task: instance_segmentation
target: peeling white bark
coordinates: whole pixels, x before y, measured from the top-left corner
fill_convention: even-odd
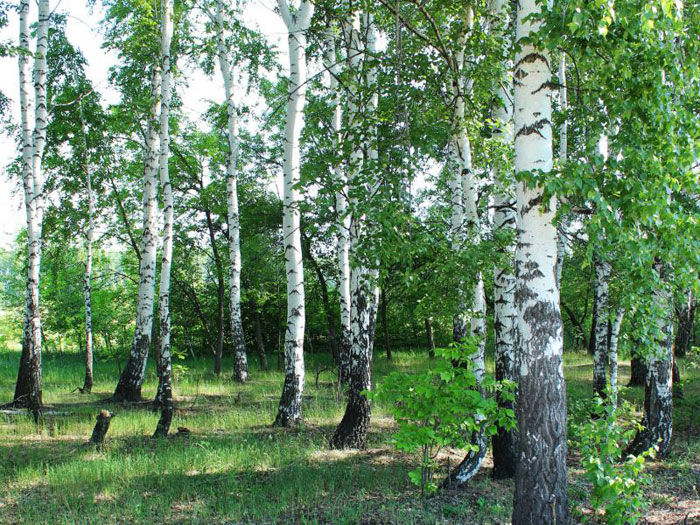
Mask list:
[[[350,292],[351,300],[350,317],[351,343],[348,400],[344,415],[331,440],[332,448],[361,448],[365,447],[371,413],[371,405],[362,392],[371,389],[371,365],[379,295],[377,280],[378,270],[359,254],[359,248],[368,228],[366,215],[360,211],[362,205],[354,192],[351,202],[354,212],[350,225]],[[342,26],[347,45],[348,68],[355,74],[365,69],[366,73],[364,79],[358,74],[351,84],[348,93],[348,137],[352,147],[348,164],[349,183],[353,190],[363,190],[363,195],[372,194],[376,189],[376,179],[373,175],[378,165],[377,132],[374,115],[378,106],[377,73],[376,67],[362,68],[361,59],[370,60],[376,56],[377,28],[372,14],[368,12],[363,13],[361,28],[359,12],[351,10],[349,16]],[[357,86],[362,85],[372,94],[363,114],[361,113]],[[371,182],[364,182],[361,177],[363,170]],[[363,50],[361,38],[363,33],[366,39]]]
[[[234,88],[232,67],[229,61],[224,36],[223,0],[217,0],[216,7],[216,34],[218,63],[223,78],[227,113],[227,130],[228,146],[226,170],[227,178],[227,192],[230,271],[229,288],[230,296],[231,326],[234,348],[234,379],[239,382],[245,382],[248,378],[248,366],[241,310],[241,270],[240,229],[237,181],[237,163],[239,143],[238,136],[238,121],[234,98]]]
[[[299,141],[303,123],[303,112],[306,100],[306,35],[315,7],[310,1],[302,0],[298,9],[292,12],[286,0],[278,0],[279,9],[288,31],[290,74],[284,141],[284,166],[283,230],[285,261],[287,280],[287,329],[285,335],[285,381],[275,424],[283,426],[294,425],[301,421],[301,407],[305,376],[303,350],[305,323],[305,303],[299,205],[302,197],[296,187],[300,180],[300,154]]]
[[[474,27],[474,14],[472,6],[468,5],[464,13],[464,31],[460,38],[455,62],[456,66],[452,87],[452,92],[455,103],[452,143],[454,174],[450,182],[450,188],[453,192],[451,225],[452,229],[453,249],[460,251],[466,241],[479,242],[481,238],[481,227],[477,205],[477,189],[473,171],[471,145],[466,124],[465,108],[467,95],[472,91],[473,79],[465,79],[465,53],[468,37]],[[466,300],[461,297],[458,314],[453,318],[453,337],[457,342],[467,335],[467,329],[470,335],[478,338],[478,350],[471,356],[472,371],[479,386],[485,377],[485,326],[486,308],[482,273],[478,272],[472,294],[469,315],[464,311]],[[450,477],[448,484],[464,485],[480,470],[487,447],[484,432],[476,432],[472,442],[478,447],[478,451],[470,452]],[[459,295],[464,295],[464,290],[458,290]]]

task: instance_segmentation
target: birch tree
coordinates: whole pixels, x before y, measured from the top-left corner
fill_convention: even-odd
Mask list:
[[[94,201],[92,183],[92,172],[89,162],[87,132],[81,99],[78,101],[84,156],[83,160],[85,177],[88,216],[85,243],[86,254],[85,259],[84,292],[85,316],[85,378],[82,393],[90,393],[93,385],[93,366],[94,362],[93,351],[92,301],[92,270],[93,262],[94,218]]]
[[[349,375],[351,344],[351,330],[350,259],[349,255],[351,216],[349,210],[347,176],[342,164],[342,136],[341,138],[343,112],[342,97],[339,87],[340,64],[343,59],[336,48],[334,27],[331,25],[325,36],[324,66],[328,72],[328,82],[333,104],[332,131],[334,135],[335,148],[339,158],[333,167],[333,179],[336,186],[335,203],[337,234],[338,289],[340,308],[340,334],[338,376],[340,384],[345,383]]]
[[[516,186],[517,226],[517,245],[515,257],[516,278],[517,334],[516,344],[519,373],[517,401],[518,407],[519,457],[516,469],[513,514],[513,525],[537,523],[569,523],[566,471],[566,395],[562,361],[563,339],[558,290],[556,281],[557,233],[555,223],[556,201],[554,197],[545,199],[542,183],[528,182],[528,174],[543,177],[552,169],[552,124],[551,119],[550,58],[547,52],[534,46],[531,39],[539,30],[540,22],[532,17],[538,15],[541,6],[534,0],[522,0],[517,6],[514,107],[515,169],[519,180]]]
[[[28,267],[22,353],[13,403],[17,406],[27,406],[32,410],[36,419],[42,407],[42,378],[41,361],[42,339],[39,287],[43,215],[43,181],[42,161],[46,142],[46,131],[48,121],[46,79],[46,56],[48,45],[48,25],[50,14],[49,0],[40,0],[39,5],[33,73],[34,89],[34,126],[32,131],[30,123],[29,81],[28,77],[30,36],[28,24],[29,0],[21,0],[19,8],[19,47],[22,52],[18,53],[22,159],[22,171],[27,229]]]
[[[348,66],[350,72],[354,74],[348,94],[348,133],[351,151],[348,165],[352,215],[350,226],[350,306],[351,340],[348,399],[344,415],[331,440],[331,448],[365,448],[371,414],[371,404],[363,392],[371,389],[371,366],[379,293],[376,270],[369,267],[369,263],[359,251],[368,227],[366,214],[362,212],[359,196],[366,198],[376,190],[372,171],[377,169],[378,158],[376,125],[371,122],[378,104],[377,87],[377,73],[374,59],[376,55],[377,31],[373,14],[369,12],[361,14],[350,7],[350,11],[344,23],[344,37],[346,41]],[[370,94],[365,114],[361,113],[360,90],[363,86]],[[360,119],[364,116],[368,117],[369,125]],[[361,41],[364,32],[366,42]],[[364,75],[356,73],[365,71]]]
[[[121,375],[113,396],[116,401],[141,401],[141,387],[144,380],[148,354],[152,333],[158,229],[157,174],[160,150],[157,118],[160,113],[161,101],[161,64],[156,64],[153,69],[151,87],[152,107],[147,126],[147,137],[144,154],[144,168],[142,210],[142,218],[143,228],[141,241],[139,273],[139,283],[134,334],[132,346],[127,364]]]
[[[473,81],[465,70],[467,40],[474,29],[475,7],[469,2],[462,15],[463,29],[459,39],[453,72],[452,94],[455,106],[453,121],[453,134],[451,140],[453,159],[453,164],[456,168],[454,178],[451,183],[452,199],[452,233],[455,244],[454,249],[459,252],[466,242],[479,243],[482,237],[481,226],[477,205],[478,196],[472,158],[472,148],[466,121],[466,108],[467,98],[473,90]],[[465,298],[460,298],[459,311],[453,322],[453,339],[458,342],[462,340],[468,335],[477,339],[477,351],[471,356],[472,368],[478,386],[482,383],[485,376],[485,328],[486,306],[482,271],[478,271],[474,282],[469,311],[469,325],[465,324],[467,320]],[[482,431],[475,432],[473,440],[476,449],[469,452],[464,459],[450,475],[449,485],[465,485],[480,469],[487,450],[486,440]],[[457,292],[463,294],[464,289]]]
[[[515,278],[510,264],[494,269],[494,331],[495,377],[499,381],[506,380],[517,381],[515,346],[517,314],[515,304]],[[508,161],[500,163],[496,159],[492,174],[495,183],[493,231],[509,234],[514,232],[516,221],[514,194],[515,188],[508,169],[510,165]],[[493,92],[495,103],[493,119],[497,128],[494,135],[510,153],[513,140],[512,117],[512,82],[509,69],[510,65],[508,60],[503,69],[503,77],[494,83]],[[517,460],[517,431],[499,428],[492,440],[494,467],[494,477],[500,478],[514,477]],[[494,19],[499,34],[503,35],[509,24],[509,17],[506,10],[507,3],[502,0],[493,0],[490,5],[490,16]],[[512,262],[514,246],[505,247],[508,263]],[[500,401],[505,408],[515,409],[514,404]],[[513,39],[505,38],[506,43]]]
[[[288,427],[301,422],[301,408],[305,377],[303,348],[305,324],[305,306],[304,279],[300,225],[300,193],[298,187],[300,180],[300,150],[299,143],[303,122],[303,114],[306,98],[306,32],[309,28],[314,9],[313,3],[307,0],[301,0],[298,9],[291,5],[285,0],[278,0],[278,8],[288,31],[288,46],[290,69],[290,76],[284,137],[283,226],[283,236],[287,285],[287,323],[284,346],[285,378],[275,425]]]
[[[607,385],[606,371],[608,363],[609,295],[609,283],[611,268],[610,264],[599,256],[594,259],[594,300],[595,304],[594,313],[593,362],[593,384],[594,392],[604,398]]]
[[[656,322],[657,346],[647,360],[647,371],[645,387],[644,408],[642,423],[643,428],[635,437],[624,453],[638,455],[656,445],[659,457],[665,457],[669,452],[671,443],[673,416],[673,323],[671,295],[662,275],[666,271],[657,263],[655,270],[659,278],[658,287],[654,295],[655,303],[658,310]]]
[[[161,415],[154,436],[167,437],[173,414],[171,336],[170,294],[170,282],[173,248],[173,230],[174,210],[173,191],[169,171],[170,138],[169,127],[172,67],[171,52],[171,44],[173,32],[173,0],[161,0],[161,48],[160,52],[161,74],[160,96],[161,108],[159,123],[159,173],[164,216],[162,256],[159,289],[159,357],[158,362],[159,384],[156,402],[160,405]]]
[[[226,102],[228,148],[226,164],[228,224],[228,234],[230,265],[229,284],[231,319],[231,327],[234,349],[234,380],[242,383],[248,380],[248,366],[241,310],[241,269],[240,228],[237,180],[238,136],[238,122],[234,96],[234,87],[233,70],[228,58],[224,31],[223,0],[216,0],[216,36],[218,64],[223,79]]]

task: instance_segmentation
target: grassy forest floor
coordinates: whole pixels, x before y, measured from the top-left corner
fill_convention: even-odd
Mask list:
[[[171,437],[167,441],[150,439],[158,420],[148,404],[130,407],[103,402],[111,395],[119,374],[115,362],[97,362],[94,392],[86,396],[73,391],[83,381],[83,363],[81,355],[48,353],[44,359],[44,400],[49,410],[37,426],[26,412],[0,414],[0,523],[361,523],[365,524],[456,523],[507,523],[511,512],[513,483],[490,480],[491,459],[466,491],[442,493],[423,502],[406,475],[414,466],[415,457],[395,452],[390,443],[394,424],[386,406],[375,405],[368,451],[329,451],[327,442],[343,413],[344,403],[336,401],[332,372],[320,356],[307,356],[307,386],[304,409],[306,424],[293,430],[272,428],[282,382],[281,372],[252,370],[252,382],[242,386],[212,375],[210,360],[186,360],[176,383],[177,410],[172,433],[181,425],[191,430],[189,437]],[[670,458],[648,464],[654,480],[644,491],[649,507],[646,517],[649,523],[700,523],[700,370],[681,362],[686,400],[677,402],[674,413],[674,446]],[[590,397],[592,366],[587,354],[568,354],[565,369],[570,403]],[[390,364],[377,352],[374,365],[375,382],[393,370],[417,370],[427,365],[427,355],[396,351]],[[592,516],[587,501],[589,491],[574,450],[570,451],[570,493],[576,516]],[[11,401],[19,352],[0,350],[0,402]],[[86,445],[97,414],[104,407],[116,414],[101,453]],[[156,385],[155,373],[150,364],[143,396],[152,400]],[[635,387],[623,393],[641,411],[644,389]],[[629,380],[629,366],[621,366],[621,385]],[[460,452],[451,451],[456,461]]]

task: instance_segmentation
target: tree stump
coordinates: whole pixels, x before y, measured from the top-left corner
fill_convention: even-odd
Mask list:
[[[102,447],[104,440],[109,428],[111,420],[113,416],[109,411],[103,409],[97,417],[96,422],[90,441],[90,443],[95,445],[98,450]]]

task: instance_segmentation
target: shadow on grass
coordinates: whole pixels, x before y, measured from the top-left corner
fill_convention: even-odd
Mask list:
[[[368,502],[381,500],[385,507],[405,493],[407,465],[386,451],[363,452],[331,453],[326,457],[320,453],[307,457],[298,457],[276,468],[227,468],[214,472],[207,472],[197,468],[185,469],[179,472],[161,472],[118,479],[100,476],[100,459],[93,461],[94,475],[87,474],[77,480],[40,484],[33,490],[22,490],[14,503],[15,513],[21,522],[80,521],[87,516],[93,521],[112,522],[117,515],[120,522],[140,522],[149,519],[166,523],[199,522],[243,522],[266,523],[273,522],[296,523],[305,516],[313,517],[322,523],[355,522],[367,509]],[[122,446],[143,457],[146,448],[157,451],[161,444],[153,440],[125,440]],[[207,436],[208,450],[215,451],[230,445],[230,439],[217,439]],[[195,442],[181,445],[196,446]]]

